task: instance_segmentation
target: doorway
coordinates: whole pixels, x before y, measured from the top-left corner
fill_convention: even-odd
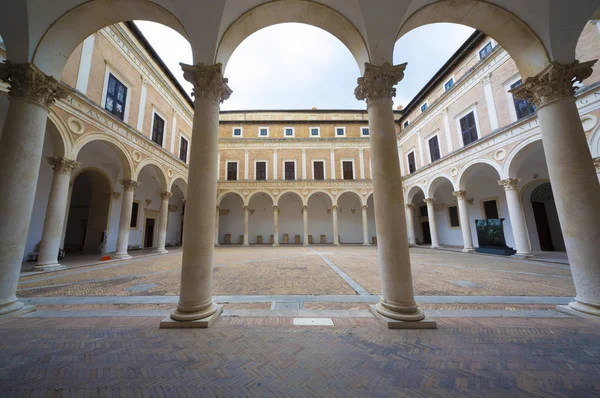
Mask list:
[[[145,227],[144,244],[144,248],[149,248],[154,247],[154,239],[155,219],[153,218],[147,218],[146,220]]]
[[[554,246],[552,242],[550,229],[549,225],[546,211],[545,206],[543,202],[532,202],[532,206],[537,230],[540,244],[541,251],[554,251]]]
[[[431,244],[431,236],[429,222],[422,222],[423,242],[425,244]]]

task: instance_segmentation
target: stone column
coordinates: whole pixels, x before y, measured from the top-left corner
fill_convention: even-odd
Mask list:
[[[370,245],[369,241],[368,230],[368,221],[367,212],[368,206],[366,205],[361,205],[362,215],[362,220],[363,240],[363,245],[368,246]]]
[[[599,209],[600,197],[600,187],[575,101],[573,83],[582,81],[592,75],[592,67],[596,61],[580,63],[576,61],[568,65],[553,63],[537,75],[529,78],[520,86],[512,90],[513,95],[518,98],[532,101],[536,104],[546,160],[556,206],[572,272],[577,295],[569,307],[573,310],[600,316],[600,213]]]
[[[302,207],[303,221],[303,245],[309,245],[308,238],[308,205],[307,207],[306,205]]]
[[[471,252],[475,251],[473,244],[472,236],[468,214],[467,201],[466,203],[467,192],[463,190],[455,191],[454,190],[453,194],[457,199],[458,206],[460,227],[461,229],[463,241],[463,252]]]
[[[365,75],[358,79],[358,86],[355,90],[356,99],[366,100],[369,120],[371,157],[374,192],[374,199],[382,293],[380,301],[376,306],[376,312],[388,318],[403,321],[419,321],[424,319],[424,312],[417,307],[414,298],[405,215],[401,213],[404,208],[404,199],[397,147],[397,140],[392,99],[395,95],[395,86],[403,77],[406,64],[393,66],[387,62],[380,66],[365,63]]]
[[[165,248],[167,228],[168,222],[168,215],[169,199],[174,195],[170,192],[165,191],[160,193],[161,200],[159,220],[158,231],[157,247],[154,252],[163,253],[169,253]]]
[[[523,209],[517,188],[518,184],[520,180],[515,178],[510,178],[498,181],[498,184],[504,187],[511,225],[517,253],[516,256],[531,257],[532,255],[526,227],[526,222]]]
[[[35,196],[49,107],[59,98],[66,96],[66,92],[56,80],[47,76],[31,64],[14,64],[6,60],[0,67],[0,80],[10,82],[9,97],[9,104],[0,141],[0,315],[22,309],[25,305],[17,300],[16,293]]]
[[[212,65],[199,64],[195,66],[181,64],[185,79],[194,85],[194,116],[189,167],[189,179],[184,229],[187,244],[183,248],[180,297],[177,308],[169,316],[176,321],[193,321],[209,317],[219,311],[219,307],[213,302],[212,293],[215,213],[217,193],[217,171],[219,104],[230,96],[231,91],[222,75],[222,64]]]
[[[219,243],[219,230],[220,212],[220,208],[217,204],[216,208],[215,219],[215,225],[214,246],[220,246]]]
[[[64,244],[66,236],[67,227],[69,214],[70,212],[70,205],[72,197],[72,193],[74,181],[70,181],[69,186],[68,195],[65,208],[65,214],[63,222],[63,228],[61,236],[60,248],[64,250]]]
[[[121,179],[120,182],[123,187],[123,191],[121,208],[119,226],[116,248],[115,258],[124,259],[129,259],[132,257],[128,255],[128,248],[130,228],[131,224],[132,208],[134,193],[135,189],[140,185],[140,182],[129,179]]]
[[[274,222],[273,227],[273,246],[279,246],[279,231],[278,227],[279,221],[279,207],[277,206],[273,206],[273,218]]]
[[[340,246],[339,240],[338,221],[338,206],[333,204],[332,209],[333,229],[333,244],[336,246]]]
[[[360,179],[365,179],[365,175],[364,158],[364,148],[359,148],[359,165],[360,175]]]
[[[243,242],[243,246],[249,246],[249,209],[248,205],[243,207],[244,213],[244,227]]]
[[[409,246],[413,246],[416,245],[415,231],[414,224],[413,204],[412,203],[408,203],[407,205],[406,203],[406,214],[407,224],[408,238]]]
[[[428,218],[430,230],[431,242],[431,248],[435,248],[439,247],[439,243],[438,239],[437,228],[435,217],[434,198],[425,198],[424,201],[426,203],[428,211]]]
[[[76,161],[62,157],[50,157],[46,159],[52,167],[54,171],[52,183],[48,201],[42,236],[40,244],[37,264],[32,268],[41,270],[56,269],[63,269],[67,267],[59,264],[57,259],[62,237],[63,226],[65,222],[65,215],[69,193],[69,188],[71,172],[81,165]]]

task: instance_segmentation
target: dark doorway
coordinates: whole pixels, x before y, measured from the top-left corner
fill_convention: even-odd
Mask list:
[[[149,218],[146,221],[144,245],[144,248],[148,248],[153,247],[154,239],[154,229],[155,219]]]
[[[425,244],[431,244],[431,236],[429,222],[422,222],[423,240]]]
[[[547,216],[546,208],[544,203],[540,202],[532,202],[532,206],[534,215],[535,222],[538,234],[540,245],[541,251],[555,251],[554,246],[552,242],[550,228]]]
[[[483,202],[485,214],[486,219],[497,219],[499,218],[499,214],[496,200],[489,200]]]

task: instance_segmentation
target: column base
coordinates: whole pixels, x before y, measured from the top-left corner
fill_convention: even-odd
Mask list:
[[[303,246],[309,246],[309,243],[302,243]]]
[[[58,263],[53,263],[55,264],[37,264],[32,267],[32,270],[37,271],[53,271],[66,269],[67,267]]]
[[[366,246],[370,246],[371,244],[367,242],[365,242],[361,245]]]
[[[36,307],[32,305],[25,305],[25,303],[18,301],[14,302],[0,307],[0,319],[7,318],[17,317],[24,314],[35,311]]]
[[[561,305],[556,307],[558,311],[566,313],[577,316],[593,319],[600,320],[600,307],[590,305],[578,302],[579,301],[574,301],[565,306]]]
[[[132,257],[126,253],[121,253],[123,254],[116,253],[113,257],[114,259],[125,260],[132,259]]]
[[[530,258],[535,256],[531,253],[517,253],[511,256],[514,258]]]
[[[435,321],[429,318],[426,318],[421,310],[418,310],[423,317],[417,320],[400,320],[391,318],[380,313],[377,307],[380,303],[376,305],[370,305],[371,312],[380,320],[390,329],[436,329],[437,325]],[[387,310],[386,313],[390,313]]]
[[[279,243],[274,243],[273,242],[272,247],[276,247],[279,246]]]
[[[165,254],[169,252],[165,249],[156,249],[155,248],[154,253],[163,254]]]
[[[334,246],[341,246],[341,244],[339,243],[333,243]]]
[[[475,249],[473,248],[463,248],[461,251],[465,253],[474,253],[475,251]]]
[[[431,245],[430,248],[435,249],[439,248],[441,246],[437,245]]]
[[[219,243],[215,243],[214,246],[217,247],[221,245]]]
[[[160,322],[159,329],[176,328],[207,328],[211,326],[217,319],[223,310],[223,305],[216,305],[216,311],[210,315],[203,318],[192,320],[185,320],[181,321],[172,319],[172,315],[167,317]]]

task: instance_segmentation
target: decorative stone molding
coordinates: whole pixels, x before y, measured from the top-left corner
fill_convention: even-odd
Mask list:
[[[248,206],[243,206],[243,208],[244,212],[248,212],[250,210]]]
[[[361,189],[361,193],[363,196],[367,195],[368,191],[365,189]]]
[[[503,160],[506,156],[506,151],[504,148],[496,151],[493,156],[494,156],[494,159],[499,161]]]
[[[280,209],[279,206],[273,206],[273,211],[279,213]]]
[[[121,196],[121,193],[119,192],[114,192],[113,191],[112,196],[114,200],[118,200]]]
[[[593,162],[597,173],[600,173],[600,157],[593,159]]]
[[[490,74],[486,74],[481,81],[482,85],[486,85],[491,84],[492,73],[488,73]]]
[[[434,203],[434,198],[426,198],[422,201],[428,205],[433,205]]]
[[[45,74],[32,64],[28,63],[18,64],[6,61],[0,65],[0,80],[10,83],[9,96],[16,98],[21,98],[45,107],[51,106],[56,100],[67,97],[68,91],[55,79]]]
[[[305,204],[302,208],[302,210],[303,212],[308,211],[308,206],[306,205]]]
[[[506,178],[508,179],[500,180],[498,181],[498,185],[502,186],[503,187],[505,191],[512,190],[516,189],[517,186],[520,181],[520,179],[516,178]]]
[[[223,77],[222,72],[222,64],[218,63],[214,65],[204,65],[202,62],[194,66],[180,63],[186,80],[193,84],[194,88],[193,94],[195,98],[207,99],[217,103],[221,103],[225,100],[229,98],[232,92],[231,88],[227,85],[228,79]]]
[[[331,192],[333,196],[336,196],[338,192],[337,189],[332,189]]]
[[[351,213],[354,214],[356,213],[356,209],[351,208]]]
[[[366,210],[368,209],[368,205],[361,205],[361,209]]]
[[[69,129],[73,134],[78,135],[82,135],[85,131],[85,127],[84,123],[80,120],[74,117],[69,117],[67,121],[67,124]]]
[[[130,179],[121,179],[119,181],[123,187],[125,191],[135,191],[135,190],[141,183],[137,181]]]
[[[145,200],[146,206],[151,206],[149,205],[153,202],[152,201],[151,199],[147,199]]]
[[[553,62],[537,75],[526,79],[524,83],[510,91],[515,98],[529,101],[534,103],[538,109],[550,103],[560,99],[573,98],[575,93],[574,83],[581,82],[590,76],[593,72],[592,67],[596,62],[596,60],[581,63],[577,61],[567,65]]]
[[[178,208],[178,206],[174,205],[168,205],[168,211],[171,212],[176,212]]]
[[[470,205],[472,205],[474,203],[474,199],[472,198],[468,199],[466,199],[466,202]]]
[[[309,191],[306,189],[304,189],[301,191],[303,196],[309,195],[308,194]]]
[[[245,188],[242,192],[244,196],[248,196],[250,192],[250,191],[246,189]]]
[[[276,189],[275,188],[272,192],[274,196],[277,196],[279,193],[280,192]]]
[[[337,205],[333,205],[332,208],[333,211],[337,211],[338,210],[338,206]]]
[[[46,160],[51,166],[55,173],[67,175],[71,175],[72,171],[77,169],[82,166],[79,162],[63,157],[47,157]]]
[[[160,193],[161,200],[169,200],[173,195],[173,193],[171,192],[165,191]]]
[[[367,62],[365,66],[364,76],[357,79],[357,86],[354,92],[355,96],[358,100],[367,100],[367,107],[370,102],[381,98],[392,99],[396,94],[396,90],[394,86],[403,79],[406,63],[398,65],[392,65],[388,62],[383,63],[380,67]]]
[[[462,200],[466,199],[467,193],[467,191],[463,190],[457,190],[459,191],[454,191],[453,194],[457,199],[461,199]]]
[[[410,203],[406,204],[406,206],[407,208],[412,210],[414,205],[411,203]]]

